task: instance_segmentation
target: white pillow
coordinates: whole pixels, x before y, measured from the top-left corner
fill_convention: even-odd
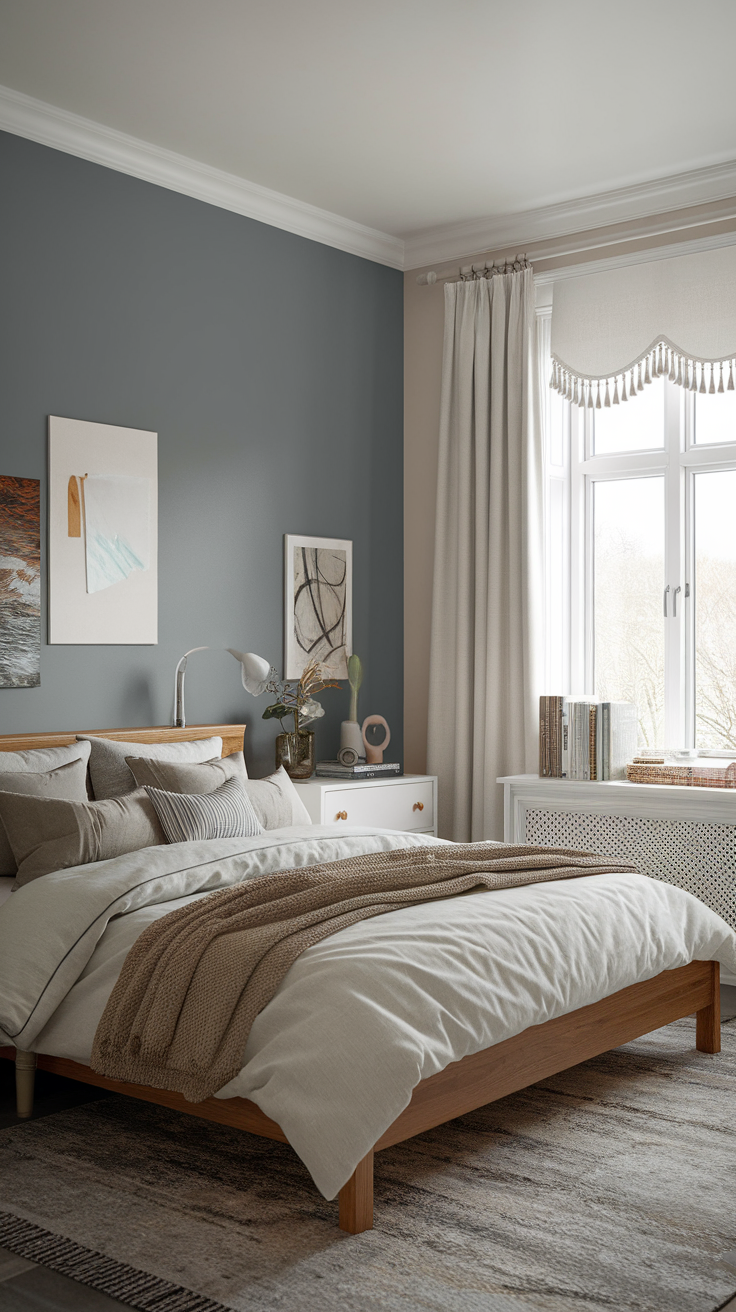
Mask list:
[[[76,760],[82,760],[86,764],[90,756],[89,742],[79,740],[64,746],[15,751],[0,752],[0,772],[45,773]]]
[[[147,744],[138,742],[127,742],[89,735],[77,735],[79,742],[89,742],[91,748],[90,773],[95,800],[122,796],[136,789],[135,779],[126,762],[126,756],[134,756],[138,758],[153,758],[163,761],[200,762],[207,761],[222,755],[222,737],[215,736],[197,741]]]
[[[277,771],[264,779],[248,778],[243,785],[261,824],[267,830],[296,825],[312,824],[312,820],[293,783],[282,765]]]

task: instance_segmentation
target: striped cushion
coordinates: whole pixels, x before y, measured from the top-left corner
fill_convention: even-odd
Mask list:
[[[256,836],[264,831],[239,778],[231,778],[214,791],[203,795],[172,793],[147,785],[145,789],[157,813],[169,843],[219,838]]]

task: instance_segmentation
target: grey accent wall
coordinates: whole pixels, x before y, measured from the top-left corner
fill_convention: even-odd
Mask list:
[[[257,651],[282,668],[283,533],[288,532],[354,539],[354,645],[367,668],[358,711],[384,714],[392,727],[391,758],[402,759],[402,278],[400,273],[2,132],[0,137],[0,474],[41,478],[44,541],[48,414],[158,431],[159,437],[159,646],[43,646],[40,689],[0,689],[0,733],[170,723],[174,666],[184,650],[204,643]],[[187,713],[189,722],[248,721],[248,764],[255,774],[272,769],[275,726],[259,718],[269,698],[251,699],[240,687],[238,666],[225,652],[202,652],[191,658],[187,675]],[[318,755],[333,755],[348,701],[347,687],[323,695],[327,715],[318,725]]]

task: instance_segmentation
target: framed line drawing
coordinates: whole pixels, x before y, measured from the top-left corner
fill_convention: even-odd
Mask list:
[[[318,659],[333,678],[347,679],[347,660],[352,651],[352,540],[285,535],[285,587],[284,666],[286,679],[298,679],[308,661]]]
[[[54,644],[157,644],[157,433],[52,416],[49,420],[49,643]]]
[[[40,683],[41,611],[40,578],[40,480],[0,476],[0,688],[38,687]]]

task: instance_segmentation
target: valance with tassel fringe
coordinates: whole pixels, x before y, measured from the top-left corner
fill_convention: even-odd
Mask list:
[[[549,384],[571,403],[590,408],[606,407],[630,400],[650,382],[663,375],[688,390],[706,393],[733,391],[736,366],[736,245],[563,280],[555,284],[552,315],[552,375]]]
[[[734,390],[734,367],[736,363],[736,354],[717,361],[698,359],[686,356],[664,336],[648,348],[631,364],[616,374],[599,378],[574,373],[554,357],[550,386],[573,404],[583,407],[598,409],[625,402],[644,389],[645,385],[662,376],[690,391],[704,393],[721,393]]]

